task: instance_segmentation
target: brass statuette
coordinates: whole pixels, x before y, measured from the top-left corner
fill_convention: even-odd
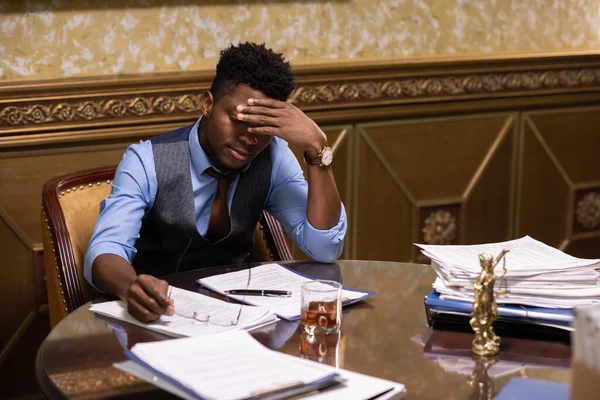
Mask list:
[[[470,324],[475,334],[475,338],[472,344],[472,352],[478,355],[485,356],[491,356],[495,355],[499,352],[500,342],[500,337],[496,336],[492,325],[498,317],[498,310],[494,295],[494,285],[495,281],[494,268],[509,250],[504,249],[494,261],[492,255],[485,253],[479,255],[480,263],[482,270],[474,286],[474,298]]]

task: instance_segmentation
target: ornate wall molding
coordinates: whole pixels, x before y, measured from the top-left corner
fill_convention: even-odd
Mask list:
[[[600,68],[584,68],[580,69],[567,69],[555,70],[462,75],[435,77],[426,77],[379,81],[335,83],[300,87],[293,93],[293,98],[296,103],[305,105],[321,103],[350,102],[363,101],[405,99],[437,98],[441,100],[446,97],[507,93],[517,93],[526,91],[537,92],[550,90],[595,87],[600,87]]]
[[[292,95],[292,101],[301,108],[312,111],[387,105],[502,97],[546,95],[550,93],[575,93],[583,91],[600,91],[600,54],[544,57],[458,60],[431,62],[359,64],[346,64],[306,67],[296,71],[298,86]],[[143,123],[145,118],[190,119],[198,114],[201,93],[209,87],[213,76],[209,70],[204,72],[98,78],[92,79],[66,79],[57,81],[10,83],[0,87],[0,134],[29,132],[33,126],[45,131],[90,123],[105,125]]]
[[[456,218],[448,211],[439,209],[434,212],[430,213],[428,217],[424,220],[424,225],[422,229],[423,237],[426,244],[439,245],[451,244],[456,239],[457,233],[457,227]]]
[[[5,126],[40,125],[54,123],[97,120],[106,119],[121,119],[131,117],[142,117],[154,114],[165,115],[180,113],[200,112],[200,97],[202,93],[189,93],[176,96],[138,96],[126,98],[118,98],[95,100],[86,99],[76,102],[42,103],[20,106],[8,106],[0,110],[0,127]]]
[[[600,192],[590,192],[583,197],[577,204],[576,214],[577,216],[577,221],[584,229],[591,230],[597,228],[600,224]]]

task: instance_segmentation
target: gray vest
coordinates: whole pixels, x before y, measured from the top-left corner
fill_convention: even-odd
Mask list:
[[[247,170],[241,174],[236,189],[230,211],[231,227],[227,236],[215,242],[211,242],[197,232],[193,192],[190,173],[189,135],[192,125],[151,139],[158,186],[155,200],[152,208],[143,219],[139,238],[135,243],[137,253],[132,263],[137,273],[143,273],[157,276],[189,270],[242,263],[248,255],[254,244],[254,233],[264,207],[270,187],[272,165],[270,146],[261,152],[252,162]]]

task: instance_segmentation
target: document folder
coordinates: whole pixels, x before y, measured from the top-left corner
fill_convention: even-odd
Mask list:
[[[497,307],[499,316],[494,325],[496,332],[501,336],[524,337],[534,337],[554,340],[569,341],[573,314],[571,309],[559,309],[514,305],[502,305]],[[471,302],[466,301],[442,299],[437,291],[432,290],[425,298],[425,308],[428,325],[435,329],[470,330],[469,322],[472,309]]]

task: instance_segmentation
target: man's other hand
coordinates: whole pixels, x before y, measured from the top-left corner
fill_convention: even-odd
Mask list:
[[[170,316],[174,314],[174,303],[172,299],[168,298],[168,290],[169,286],[167,282],[148,275],[140,274],[130,286],[127,292],[126,297],[128,313],[138,320],[145,323],[155,321],[159,319],[161,315],[166,315]]]

